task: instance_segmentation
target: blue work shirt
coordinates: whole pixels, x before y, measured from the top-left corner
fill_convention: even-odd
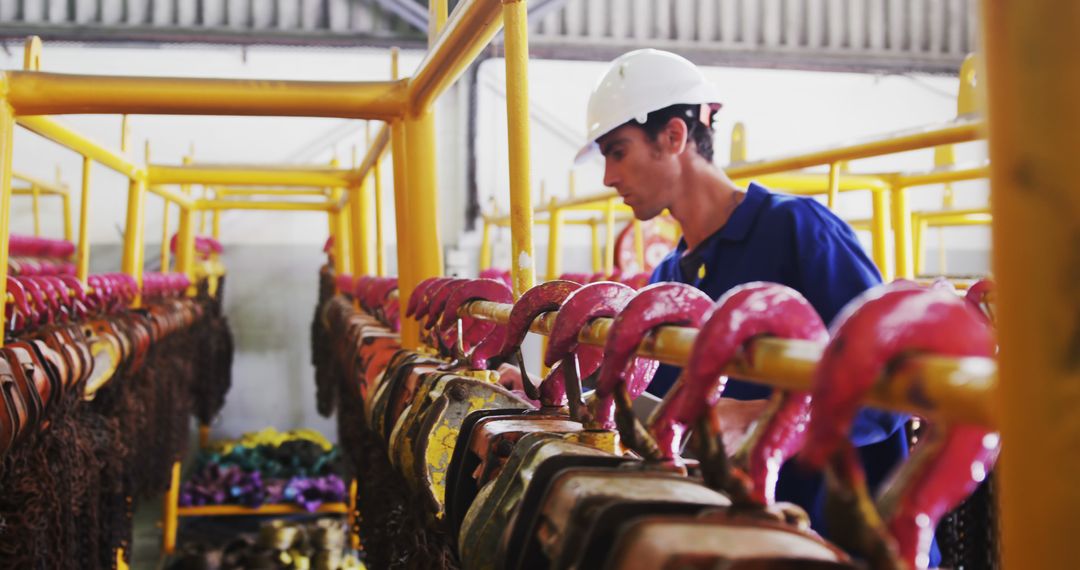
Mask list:
[[[702,290],[715,300],[737,285],[755,281],[780,283],[799,291],[817,311],[825,323],[830,323],[847,303],[865,290],[881,283],[880,273],[862,248],[851,228],[823,205],[810,198],[772,193],[752,182],[743,200],[735,209],[725,225],[689,253],[684,239],[654,270],[650,282],[673,281],[690,284]],[[851,436],[858,449],[872,493],[897,463],[907,456],[905,425],[908,416],[866,408],[857,416]],[[782,469],[777,488],[777,499],[798,504],[810,515],[812,526],[822,534],[827,535],[824,518],[824,485],[821,475],[808,473],[790,460]],[[772,388],[759,384],[729,378],[722,397],[744,400],[769,398]],[[663,396],[675,382],[679,372],[677,367],[662,365],[647,390],[654,395]]]

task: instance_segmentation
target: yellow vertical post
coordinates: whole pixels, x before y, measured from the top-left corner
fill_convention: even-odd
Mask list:
[[[73,230],[71,216],[71,202],[69,193],[67,192],[61,195],[62,204],[63,226],[63,234],[66,241],[72,241],[73,237]]]
[[[206,222],[207,214],[206,210],[199,210],[199,219],[198,230],[197,235],[205,235],[206,231]],[[204,200],[208,198],[208,192],[207,188],[203,185],[201,195]]]
[[[831,211],[835,209],[839,191],[840,163],[834,162],[829,165],[828,183],[827,206]]]
[[[895,265],[895,278],[913,278],[913,273],[911,254],[912,249],[911,238],[911,214],[907,197],[907,188],[895,185],[891,189],[891,213],[894,237]]]
[[[169,217],[170,203],[168,199],[164,199],[163,206],[162,231],[162,238],[160,254],[160,264],[162,272],[168,272],[170,260],[169,235]]]
[[[194,269],[195,264],[194,237],[194,209],[180,205],[176,257],[176,271],[183,273],[194,283],[195,278]]]
[[[372,273],[370,248],[371,214],[370,204],[371,200],[371,175],[364,177],[358,188],[352,190],[349,201],[351,222],[353,273],[357,275],[368,275]]]
[[[747,157],[747,151],[745,129],[745,125],[741,122],[737,122],[733,127],[731,137],[730,162],[737,163],[746,161]]]
[[[479,270],[482,271],[491,267],[492,261],[492,237],[493,225],[485,216],[483,223],[482,238],[479,255]]]
[[[644,246],[644,239],[642,222],[635,217],[632,222],[633,240],[635,258],[639,271],[645,271]]]
[[[887,236],[889,228],[888,207],[886,190],[875,189],[871,190],[872,206],[871,227],[872,241],[872,256],[874,261],[886,282],[891,281],[894,275],[894,269],[889,263],[887,241]]]
[[[407,152],[408,144],[405,120],[396,120],[391,123],[391,142],[394,185],[394,195],[397,247],[396,256],[400,299],[406,301],[419,280],[414,276],[417,270],[411,262],[413,245],[409,227],[409,185],[407,163]],[[401,324],[402,347],[414,349],[420,346],[418,323],[414,319],[403,318]],[[398,60],[399,52],[397,48],[391,48],[391,79],[398,79]]]
[[[527,3],[523,0],[503,0],[508,134],[511,240],[511,260],[513,289],[516,298],[535,284],[535,263],[532,232],[533,228],[529,151],[528,46]]]
[[[603,270],[603,262],[600,244],[599,225],[598,219],[592,218],[590,221],[592,253],[592,264],[593,272],[597,273]]]
[[[89,241],[88,234],[89,212],[89,188],[91,160],[84,156],[82,162],[82,171],[81,192],[79,234],[77,257],[77,277],[85,286],[89,273]]]
[[[448,16],[448,0],[428,0],[429,13],[428,22],[428,42],[429,48],[434,45],[435,41],[445,24]]]
[[[344,211],[336,211],[330,210],[327,215],[330,228],[330,234],[333,238],[334,269],[338,275],[350,272],[349,247],[349,238],[345,224],[346,216]],[[331,202],[340,202],[343,194],[343,188],[331,188],[330,193]],[[333,168],[340,167],[338,159],[334,158],[329,165]]]
[[[41,236],[40,219],[40,188],[35,185],[31,188],[32,215],[33,221],[33,236]]]
[[[372,174],[374,190],[375,250],[376,274],[379,276],[385,276],[386,272],[385,251],[383,230],[383,196],[381,180],[381,156],[373,164]]]
[[[918,213],[913,213],[911,217],[912,219],[912,230],[913,260],[915,275],[925,275],[925,238],[928,227],[928,222]],[[945,273],[944,266],[939,268],[940,275]]]
[[[1003,449],[999,465],[1003,564],[1005,568],[1066,568],[1076,556],[1077,511],[1080,507],[1080,454],[1076,453],[1080,442],[1080,388],[1080,292],[1077,285],[1077,244],[1080,237],[1080,196],[1073,183],[1080,174],[1076,151],[1080,146],[1080,27],[1080,3],[1045,0],[1011,2],[986,0],[983,5],[985,43],[988,104],[992,231],[992,261],[997,284],[996,316],[1000,343],[998,401]]]
[[[435,152],[434,117],[430,110],[421,110],[419,114],[405,120],[406,161],[408,165],[407,198],[408,209],[396,212],[397,224],[409,230],[409,249],[407,282],[403,283],[399,276],[399,290],[402,295],[409,294],[421,279],[442,275],[443,266],[441,246],[438,230],[438,205]]]
[[[615,209],[616,203],[614,199],[610,199],[606,201],[605,214],[605,218],[606,238],[604,256],[604,269],[606,277],[610,277],[614,273],[615,241]]]
[[[6,289],[9,252],[11,187],[12,171],[11,173],[12,157],[13,133],[15,125],[14,111],[7,101],[6,97],[0,96],[0,301],[5,301],[7,297]],[[0,93],[6,92],[6,86],[0,77]],[[0,313],[0,322],[6,326],[5,316]],[[3,334],[0,334],[0,347],[4,344]]]
[[[943,168],[953,166],[955,161],[954,145],[944,145],[935,148],[935,168]],[[938,270],[940,274],[945,274],[946,260],[946,253],[944,236],[946,228],[940,227],[936,231],[938,242]],[[943,209],[953,209],[955,202],[953,187],[951,183],[946,182],[943,186],[943,194],[942,203]],[[973,61],[969,64],[970,56],[964,63],[964,67],[973,65]],[[965,84],[964,71],[961,72],[961,84]],[[961,95],[963,98],[965,89],[961,89]],[[917,270],[922,271],[921,264]]]
[[[138,178],[129,181],[129,185],[126,222],[124,236],[124,245],[122,263],[122,271],[135,279],[138,289],[141,290],[143,269],[145,227],[144,211],[146,188],[145,178]],[[133,303],[137,308],[141,303],[141,299],[138,295]]]
[[[169,486],[163,500],[163,526],[162,549],[165,555],[172,555],[175,551],[178,522],[178,508],[180,485],[181,465],[177,460],[172,466]]]
[[[221,210],[214,210],[212,214],[212,238],[220,240],[220,222]],[[219,198],[217,192],[215,192],[215,199]]]
[[[551,207],[550,211],[548,245],[547,268],[547,280],[556,280],[562,272],[561,265],[561,245],[560,240],[562,228],[563,216],[563,211],[556,207],[557,201],[555,198],[551,198],[550,203]]]

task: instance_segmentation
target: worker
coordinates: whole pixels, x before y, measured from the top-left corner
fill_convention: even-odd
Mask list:
[[[587,110],[587,144],[578,155],[579,160],[598,151],[604,158],[604,184],[615,189],[639,220],[650,220],[666,210],[682,227],[683,235],[677,247],[655,268],[650,282],[675,281],[694,285],[716,300],[732,287],[757,280],[784,284],[800,292],[828,324],[852,298],[882,282],[878,270],[864,252],[851,228],[815,199],[774,193],[755,183],[740,189],[713,161],[713,119],[721,105],[714,87],[693,63],[673,53],[648,48],[624,54],[613,61],[590,95]],[[864,408],[850,435],[859,452],[871,489],[875,490],[892,468],[907,455],[905,415]],[[815,529],[828,537],[824,519],[824,486],[820,475],[807,473],[793,460],[781,470],[776,499],[796,503],[806,510]],[[731,379],[727,384],[718,408],[727,437],[732,432],[745,433],[750,424],[764,409],[771,389],[763,385]],[[662,366],[647,390],[662,397],[677,379],[678,368]]]

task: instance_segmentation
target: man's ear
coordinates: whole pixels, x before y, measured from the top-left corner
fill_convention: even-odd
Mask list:
[[[665,126],[659,137],[665,149],[673,154],[680,154],[687,148],[687,140],[688,130],[685,122],[681,119],[676,117],[672,117]]]

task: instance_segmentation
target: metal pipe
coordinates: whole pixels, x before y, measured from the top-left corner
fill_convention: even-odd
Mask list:
[[[383,217],[383,196],[381,178],[381,157],[374,162],[372,169],[374,188],[375,249],[376,271],[377,276],[386,276],[386,269]],[[388,137],[389,135],[389,128],[384,125]]]
[[[10,224],[12,145],[13,147],[13,133],[15,124],[14,111],[4,95],[0,95],[0,300],[7,300],[7,283],[9,252]],[[0,324],[4,324],[2,330],[7,330],[5,314],[0,314]],[[0,78],[0,94],[6,86],[4,81]],[[4,335],[0,332],[0,347],[4,342]]]
[[[1080,57],[1080,5],[1046,0],[1022,2],[983,1],[984,41],[989,115],[990,203],[994,221],[992,236],[992,265],[995,271],[1001,378],[998,400],[1001,411],[1001,436],[1005,448],[998,463],[1002,533],[1001,550],[1004,568],[1048,568],[1069,566],[1076,555],[1076,513],[1080,505],[1080,455],[1076,454],[1079,430],[1076,418],[1080,403],[1080,296],[1077,286],[1077,245],[1080,234],[1080,195],[1073,184],[1080,172],[1076,152],[1080,144]]]
[[[404,259],[410,268],[404,281],[399,274],[399,292],[406,300],[417,284],[424,278],[443,275],[442,251],[438,230],[438,202],[434,126],[434,115],[429,112],[404,121],[406,149],[406,162],[408,166],[407,195],[408,210],[395,212],[398,226],[404,226],[409,237],[409,258],[399,258],[399,268]]]
[[[151,185],[146,189],[150,192],[161,197],[167,201],[175,203],[183,207],[193,207],[196,202],[187,194],[173,190],[165,186],[157,185]]]
[[[144,259],[145,219],[144,212],[146,189],[146,182],[142,179],[134,179],[129,182],[126,223],[125,225],[122,264],[122,271],[134,278],[139,291],[141,291],[144,265]],[[137,294],[132,304],[133,308],[141,306],[141,294]]]
[[[524,0],[503,0],[502,11],[505,24],[504,43],[505,47],[506,99],[508,138],[511,233],[511,275],[515,299],[534,286],[536,281],[534,243],[532,234],[533,220],[530,159],[528,77],[528,24],[527,5]]]
[[[72,229],[71,210],[71,204],[70,195],[66,192],[61,194],[63,223],[63,231],[64,239],[70,242],[72,239],[73,227]]]
[[[264,165],[200,165],[178,166],[150,165],[146,168],[150,185],[185,184],[259,186],[345,187],[350,185],[350,170],[333,168],[299,167],[268,167]]]
[[[829,164],[829,168],[827,194],[827,207],[831,210],[835,209],[839,191],[840,171],[840,162],[834,162]]]
[[[640,271],[644,271],[645,267],[644,240],[642,222],[635,217],[632,221],[633,240],[635,259],[636,262]]]
[[[86,286],[89,273],[89,260],[90,252],[88,231],[89,233],[90,174],[92,162],[90,158],[83,156],[82,161],[82,170],[79,232],[77,266],[77,277],[82,284]]]
[[[386,119],[404,115],[407,84],[402,81],[381,81],[349,82],[277,80],[83,75],[17,71],[7,71],[8,99],[18,115],[111,114],[222,115],[332,117],[362,119]]]
[[[550,214],[547,259],[547,280],[556,280],[562,272],[561,263],[561,237],[563,214],[561,210],[553,209]],[[553,197],[552,202],[555,201]]]
[[[199,199],[194,202],[194,209],[199,210],[261,210],[284,211],[300,211],[329,212],[333,210],[335,203],[330,201],[316,202],[261,201],[244,201]]]
[[[592,265],[594,274],[600,272],[603,268],[603,263],[600,244],[599,224],[597,219],[590,220],[591,233]]]
[[[479,255],[479,270],[482,271],[491,267],[492,263],[492,232],[495,225],[485,218],[483,222],[482,238]]]
[[[245,188],[223,187],[215,186],[210,188],[215,194],[216,199],[229,196],[256,196],[271,195],[294,196],[319,196],[324,197],[328,194],[325,188]]]
[[[895,265],[895,277],[911,279],[914,275],[911,256],[912,249],[911,236],[911,215],[906,188],[896,185],[891,191],[891,209],[894,239]]]
[[[871,192],[872,206],[871,228],[872,242],[872,256],[874,261],[886,282],[892,281],[895,272],[893,266],[889,264],[887,240],[887,236],[890,226],[888,217],[887,194],[888,190],[876,189]]]
[[[164,199],[163,204],[162,235],[160,254],[160,272],[168,272],[170,259],[169,234],[169,217],[170,203],[168,199]]]
[[[195,283],[195,257],[194,240],[195,234],[194,229],[195,223],[194,219],[195,209],[181,206],[179,214],[178,234],[176,254],[176,270],[186,275],[191,282]]]
[[[122,151],[114,151],[103,146],[75,131],[63,125],[51,117],[41,116],[21,116],[17,119],[19,125],[25,128],[89,158],[131,179],[145,177],[145,171],[140,167],[125,157]]]
[[[879,382],[868,400],[868,405],[930,417],[944,417],[961,422],[994,427],[996,415],[990,397],[996,387],[996,364],[991,358],[948,358],[919,355],[910,359],[892,373],[891,382]],[[788,340],[765,337],[753,340],[741,356],[726,370],[725,374],[766,384],[777,388],[802,391],[810,391],[814,372],[825,345],[806,341]],[[694,328],[665,326],[648,335],[637,348],[639,356],[678,366],[686,365],[698,331]],[[512,305],[480,301],[476,301],[463,306],[462,313],[480,319],[504,324],[508,322]],[[595,346],[604,346],[614,319],[598,317],[581,331],[578,341]],[[558,312],[548,312],[532,321],[530,330],[541,335],[549,335]]]
[[[41,236],[40,219],[40,191],[35,185],[31,190],[32,215],[33,225],[33,236]]]
[[[12,180],[19,180],[27,183],[32,187],[36,187],[43,194],[47,194],[62,195],[68,192],[67,188],[61,183],[52,183],[16,170],[12,170]]]
[[[416,73],[408,82],[408,97],[412,113],[421,113],[431,108],[434,102],[465,70],[488,44],[503,25],[503,13],[499,0],[463,0],[456,8],[437,39],[421,62]]]
[[[605,221],[606,235],[604,259],[604,271],[607,276],[611,276],[614,271],[615,245],[615,207],[616,199],[612,198],[608,200],[605,212]]]

